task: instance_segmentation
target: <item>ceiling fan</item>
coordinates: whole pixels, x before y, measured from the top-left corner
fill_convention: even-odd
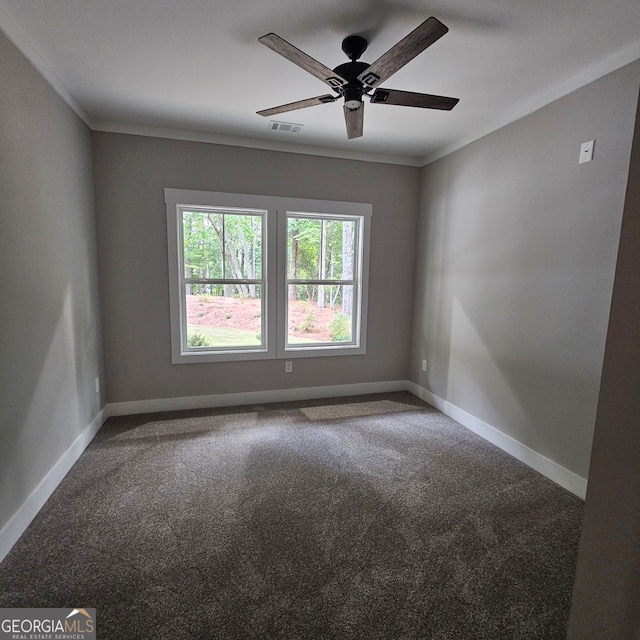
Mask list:
[[[450,110],[458,103],[459,99],[420,93],[381,88],[380,84],[448,32],[448,28],[434,17],[430,17],[370,65],[359,60],[369,44],[366,39],[357,35],[350,35],[343,40],[342,49],[351,62],[343,63],[332,70],[272,32],[261,37],[260,42],[329,85],[338,95],[327,94],[290,103],[256,112],[266,117],[289,111],[332,102],[344,97],[343,107],[348,139],[363,136],[364,95],[368,97],[371,103],[445,110]]]

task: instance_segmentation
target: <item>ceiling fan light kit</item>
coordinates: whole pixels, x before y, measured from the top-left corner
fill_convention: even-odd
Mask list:
[[[378,86],[446,33],[449,29],[434,17],[430,17],[399,42],[371,64],[358,61],[368,47],[367,39],[357,35],[346,36],[342,43],[342,49],[351,62],[343,63],[332,70],[273,33],[260,37],[259,41],[287,59],[329,85],[338,95],[328,94],[302,100],[256,112],[265,117],[289,111],[332,102],[344,97],[343,109],[348,139],[363,136],[364,95],[368,97],[371,103],[445,110],[450,110],[458,103],[458,99],[434,95],[380,88]]]

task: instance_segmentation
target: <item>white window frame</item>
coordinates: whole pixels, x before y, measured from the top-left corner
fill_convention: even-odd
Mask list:
[[[268,359],[285,359],[322,356],[357,355],[366,353],[370,233],[372,204],[360,203],[176,189],[166,188],[164,192],[166,202],[172,359],[173,364]],[[185,347],[186,323],[184,298],[185,284],[183,262],[182,211],[191,209],[214,208],[229,212],[263,212],[262,276],[264,280],[262,295],[264,346],[208,350]],[[354,329],[351,342],[287,345],[287,221],[289,215],[353,220],[358,227],[354,267]]]

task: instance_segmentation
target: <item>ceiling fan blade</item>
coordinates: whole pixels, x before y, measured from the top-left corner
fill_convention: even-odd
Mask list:
[[[345,104],[343,107],[346,125],[348,139],[360,137],[363,135],[363,125],[364,103],[362,102],[359,108],[355,110],[351,110]]]
[[[371,103],[384,104],[443,110],[451,110],[460,100],[455,98],[413,92],[379,88],[371,95]]]
[[[380,57],[359,75],[358,79],[368,87],[375,88],[428,47],[448,32],[448,28],[434,17],[430,17],[404,38]]]
[[[334,88],[347,84],[347,81],[332,70],[308,55],[274,33],[269,33],[259,38],[259,42],[270,48],[303,69]]]
[[[257,114],[265,117],[317,105],[332,102],[338,99],[338,96],[334,96],[329,94],[319,96],[298,101],[263,110],[257,112]]]

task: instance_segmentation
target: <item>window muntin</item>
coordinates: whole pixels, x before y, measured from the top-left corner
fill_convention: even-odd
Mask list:
[[[286,321],[285,350],[294,350],[314,348],[357,346],[359,341],[360,302],[362,261],[361,241],[363,217],[310,213],[288,212],[286,217],[287,223]]]
[[[187,353],[264,350],[267,346],[264,325],[266,299],[263,257],[265,226],[265,211],[239,210],[210,207],[179,207],[179,248],[181,279],[181,312],[182,318],[181,351]]]

